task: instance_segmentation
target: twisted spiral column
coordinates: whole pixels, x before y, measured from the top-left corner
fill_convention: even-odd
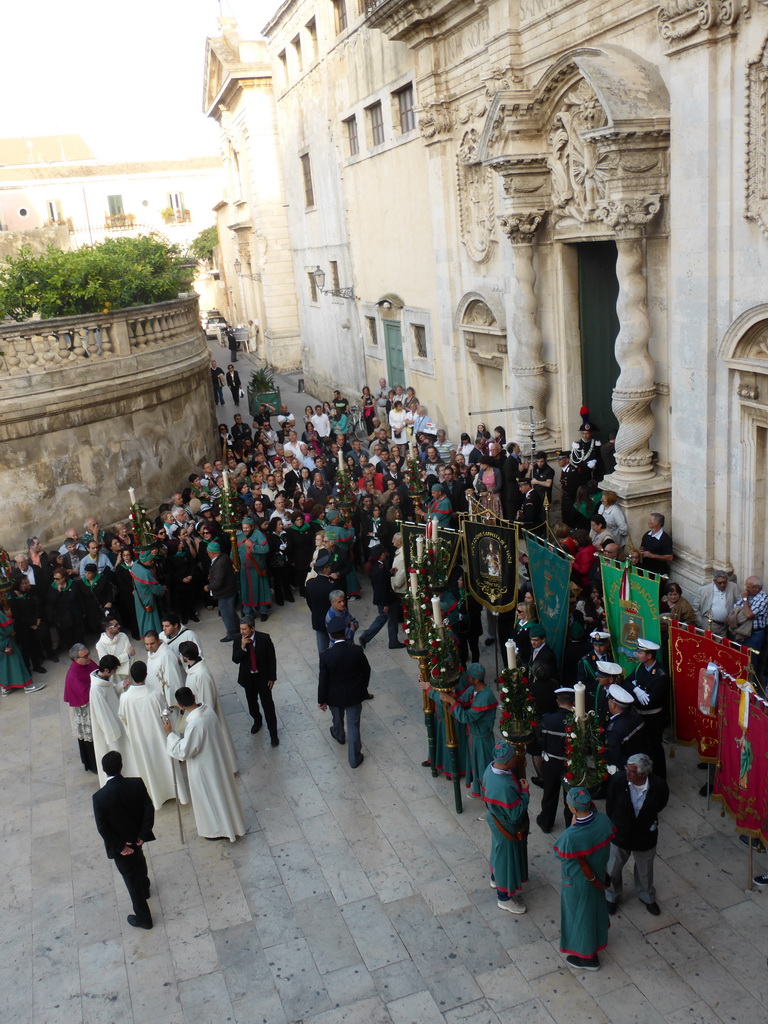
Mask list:
[[[616,484],[622,479],[628,482],[654,477],[654,470],[649,442],[654,426],[654,417],[650,407],[656,392],[654,384],[654,363],[647,348],[651,332],[647,311],[647,296],[644,262],[645,257],[643,241],[640,237],[623,237],[619,235],[616,240],[618,255],[616,270],[619,284],[617,311],[620,327],[615,343],[615,353],[620,372],[612,397],[612,407],[619,424],[615,447],[616,467],[613,477]]]
[[[548,435],[545,413],[545,406],[548,388],[542,356],[542,333],[536,320],[537,300],[535,291],[536,275],[533,260],[533,244],[529,241],[513,241],[514,267],[517,289],[511,323],[514,338],[509,350],[512,404],[517,410],[516,435],[518,440],[530,434],[531,424],[527,408],[533,406],[533,423],[537,444],[545,441]]]

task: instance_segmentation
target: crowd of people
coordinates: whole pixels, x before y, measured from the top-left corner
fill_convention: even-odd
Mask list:
[[[171,798],[191,799],[200,836],[235,839],[246,830],[233,779],[238,766],[215,686],[190,623],[217,606],[256,733],[266,721],[273,747],[279,743],[272,689],[277,671],[271,639],[255,627],[287,602],[305,599],[320,658],[319,707],[333,711],[332,737],[347,746],[351,768],[361,765],[360,710],[371,694],[365,647],[386,624],[390,650],[404,648],[399,632],[406,582],[399,522],[432,513],[446,526],[457,526],[460,514],[485,509],[555,541],[573,557],[568,641],[562,668],[546,644],[522,554],[520,562],[520,603],[513,614],[483,618],[481,607],[466,589],[459,565],[441,602],[467,672],[449,702],[463,745],[461,772],[472,795],[485,799],[492,838],[492,882],[502,909],[523,913],[520,891],[527,871],[521,845],[527,829],[515,827],[528,807],[527,783],[518,778],[509,749],[493,744],[497,704],[478,663],[481,638],[489,646],[514,638],[522,663],[529,664],[540,729],[528,747],[543,800],[537,823],[545,834],[553,830],[564,776],[563,722],[573,705],[573,682],[584,682],[591,706],[605,723],[607,756],[616,774],[604,794],[617,805],[616,784],[651,787],[656,812],[665,804],[663,729],[669,713],[669,679],[656,646],[641,640],[638,669],[628,680],[612,660],[599,572],[599,553],[668,575],[674,554],[662,514],[651,514],[646,532],[635,547],[615,493],[598,485],[613,466],[613,438],[602,445],[587,418],[570,450],[526,453],[499,425],[490,432],[482,422],[454,445],[410,388],[388,388],[383,379],[376,390],[365,387],[354,410],[337,390],[330,401],[306,408],[300,424],[287,407],[261,406],[249,426],[237,412],[231,425],[220,424],[214,453],[159,505],[151,536],[140,542],[130,520],[103,529],[93,517],[45,551],[34,535],[4,570],[0,592],[0,627],[6,655],[0,660],[2,696],[43,689],[44,662],[67,652],[71,662],[65,692],[84,767],[109,783],[104,756],[118,751],[125,773],[141,775],[154,808]],[[768,618],[768,599],[758,578],[749,578],[742,593],[723,571],[689,603],[673,579],[664,587],[662,618],[699,624],[762,650]],[[592,839],[596,820],[613,865],[603,904],[611,914],[621,895],[621,868],[635,845],[618,846],[578,793],[565,802],[566,835],[555,847],[573,884],[590,885],[587,903],[595,904],[593,879],[572,874],[574,850]],[[581,967],[595,965],[603,929],[600,923],[585,943],[564,925],[564,951]],[[363,630],[349,607],[361,595],[361,575],[370,577],[377,615]],[[642,858],[640,899],[656,914],[651,855]],[[240,529],[228,531],[221,506],[224,489],[234,496]],[[136,899],[134,918],[147,928],[146,900]],[[446,752],[438,746],[436,769],[448,772]],[[354,504],[341,484],[344,474],[355,492]],[[422,472],[415,482],[408,463],[415,458]],[[185,772],[171,771],[172,759],[186,762]],[[146,663],[135,657],[140,643],[146,652]],[[437,706],[447,697],[429,690]]]

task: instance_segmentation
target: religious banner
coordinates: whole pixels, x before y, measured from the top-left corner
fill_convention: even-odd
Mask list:
[[[525,535],[529,564],[529,570],[539,622],[545,627],[546,641],[555,654],[561,668],[568,628],[571,560],[564,550],[526,531]]]
[[[672,621],[670,625],[670,667],[673,684],[675,733],[678,742],[690,744],[697,743],[701,760],[714,762],[717,758],[719,712],[725,681],[746,677],[750,653],[748,648],[701,629]]]
[[[465,584],[471,595],[489,611],[501,613],[515,608],[517,596],[517,556],[516,533],[514,528],[493,522],[485,522],[465,519],[461,522],[464,547]]]
[[[427,525],[410,522],[400,522],[399,531],[401,535],[406,575],[410,570],[413,564],[420,561],[423,553],[430,545],[430,539],[427,535]],[[459,554],[461,535],[459,531],[445,528],[438,528],[430,521],[428,530],[431,535],[431,544],[435,546],[439,545],[447,555],[447,575],[451,572]]]
[[[721,801],[735,820],[739,831],[768,841],[768,715],[764,701],[756,698],[750,685],[743,681],[721,680],[719,704],[720,708],[720,754],[715,778],[713,798]]]
[[[601,556],[600,560],[603,585],[604,604],[615,660],[624,670],[626,676],[637,667],[636,656],[638,639],[642,637],[661,645],[661,631],[659,613],[660,575]]]

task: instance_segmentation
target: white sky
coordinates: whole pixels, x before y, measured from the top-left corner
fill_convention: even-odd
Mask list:
[[[218,153],[218,126],[202,114],[205,37],[218,35],[217,20],[219,13],[237,18],[241,37],[255,39],[281,0],[220,0],[190,0],[83,0],[63,5],[60,0],[7,0],[2,5],[3,70],[5,100],[0,118],[0,137],[80,134],[99,160],[115,160],[182,157]]]

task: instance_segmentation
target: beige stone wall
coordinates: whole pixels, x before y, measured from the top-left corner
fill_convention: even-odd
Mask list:
[[[5,354],[0,375],[0,491],[4,511],[0,519],[0,545],[13,552],[23,547],[26,537],[37,533],[45,545],[59,540],[70,525],[78,529],[86,517],[93,515],[104,525],[128,516],[128,487],[133,486],[149,508],[158,506],[215,448],[215,424],[208,349],[197,318],[197,298],[121,311],[109,317],[65,318],[0,328],[0,348]],[[93,339],[101,337],[101,353]]]

